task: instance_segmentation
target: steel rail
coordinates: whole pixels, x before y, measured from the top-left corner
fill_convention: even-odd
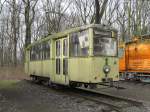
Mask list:
[[[143,102],[128,98],[117,96],[106,93],[99,91],[91,89],[83,88],[69,88],[65,86],[60,86],[64,88],[62,89],[54,89],[62,93],[64,93],[70,95],[77,96],[86,100],[92,101],[97,103],[102,104],[109,107],[113,110],[117,112],[122,112],[122,109],[129,107],[135,106],[138,107],[143,106]],[[121,105],[116,105],[121,102],[122,102],[126,105],[119,106]],[[46,86],[42,84],[42,85],[40,83],[40,86],[42,86],[49,88],[49,86]],[[33,82],[29,80],[28,80],[24,80],[28,82]]]

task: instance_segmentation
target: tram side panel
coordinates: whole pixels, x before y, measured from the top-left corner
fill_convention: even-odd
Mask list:
[[[43,73],[42,73],[44,77],[51,77],[51,76],[53,73],[53,67],[52,60],[44,60],[42,63],[43,68],[42,66],[43,69],[42,70]]]
[[[79,58],[70,58],[69,61],[69,67],[68,71],[69,69],[68,73],[69,75],[69,79],[70,81],[81,82],[89,83],[93,81],[89,80],[91,79],[90,76],[90,68],[91,70],[90,65],[90,58],[86,58],[86,57],[81,58],[77,57]]]

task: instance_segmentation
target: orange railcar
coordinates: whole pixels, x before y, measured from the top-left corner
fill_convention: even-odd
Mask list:
[[[150,35],[148,35],[139,37],[141,39],[136,39],[136,41],[133,41],[125,44],[124,53],[123,57],[121,59],[120,57],[119,66],[120,73],[134,74],[135,77],[135,75],[138,76],[146,76],[146,78],[149,74],[150,76],[150,41],[148,37],[150,37]]]
[[[138,42],[134,43],[130,43],[126,45],[125,54],[125,68],[127,71],[140,72],[149,72],[150,74],[150,42]]]

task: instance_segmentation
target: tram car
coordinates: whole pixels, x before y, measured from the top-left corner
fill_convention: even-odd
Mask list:
[[[135,38],[134,41],[126,43],[124,49],[124,54],[122,58],[120,58],[119,63],[119,68],[120,76],[125,79],[128,80],[137,80],[145,82],[150,82],[150,51],[150,34],[146,34],[148,35],[143,35]]]
[[[118,62],[119,64],[118,55],[117,30],[114,29],[107,26],[96,24],[89,25],[73,28],[62,32],[51,35],[34,42],[25,49],[25,71],[33,80],[42,81],[47,81],[51,84],[57,84],[69,86],[74,87],[84,86],[85,87],[92,87],[100,83],[111,82],[119,80],[119,69]]]

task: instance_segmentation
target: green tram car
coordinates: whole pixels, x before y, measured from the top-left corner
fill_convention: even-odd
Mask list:
[[[31,76],[32,80],[43,81],[48,81],[49,83],[53,83],[57,84],[66,85],[73,87],[78,87],[82,85],[86,87],[90,86],[91,87],[99,83],[108,82],[118,81],[119,70],[118,69],[118,54],[117,31],[114,29],[103,25],[97,24],[93,24],[70,29],[63,32],[57,33],[52,35],[48,35],[48,36],[37,41],[28,46],[25,50],[25,72]]]

